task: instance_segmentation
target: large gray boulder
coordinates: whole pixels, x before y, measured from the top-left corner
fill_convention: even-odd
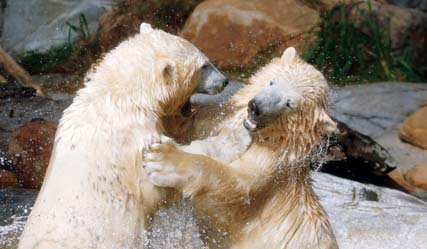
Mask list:
[[[421,106],[427,103],[427,84],[423,83],[385,82],[383,83],[377,83],[358,85],[354,85],[337,88],[332,90],[331,99],[331,108],[334,117],[343,122],[353,129],[372,138],[381,145],[396,159],[398,167],[404,171],[422,162],[427,162],[427,152],[409,144],[402,142],[399,138],[399,127],[406,117],[415,111]]]
[[[356,182],[336,177],[328,174],[315,172],[311,175],[314,181],[314,188],[328,214],[339,245],[341,249],[418,249],[425,248],[427,244],[427,204],[419,199],[399,191]]]
[[[74,25],[79,26],[79,20],[81,13],[85,16],[90,32],[94,32],[98,24],[98,19],[102,13],[111,7],[113,0],[6,0],[6,7],[3,13],[3,25],[1,37],[1,46],[12,54],[18,54],[25,51],[34,50],[44,51],[55,45],[63,44],[68,41],[69,28],[66,24],[67,21]],[[75,39],[77,35],[75,32],[71,32],[71,38]]]
[[[418,249],[425,248],[427,243],[427,204],[419,199],[399,191],[356,182],[315,171],[312,175],[315,191],[328,214],[335,234],[337,238],[340,249]],[[195,231],[194,225],[190,225],[194,220],[191,214],[191,210],[187,204],[176,206],[158,213],[154,220],[154,228],[151,241],[152,248],[204,248],[201,246],[187,247],[188,243],[198,246],[199,236]]]

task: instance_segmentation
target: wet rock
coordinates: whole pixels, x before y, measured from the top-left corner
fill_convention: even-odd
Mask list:
[[[68,42],[69,36],[69,26],[65,23],[68,22],[80,28],[80,15],[83,15],[87,21],[87,27],[91,33],[96,30],[99,16],[107,9],[111,7],[113,0],[86,0],[82,1],[78,0],[36,0],[32,1],[22,0],[8,1],[4,12],[4,23],[1,35],[1,44],[9,53],[16,54],[31,50],[39,50],[44,51],[55,45],[59,45]],[[75,32],[71,32],[71,38],[73,39],[79,35]]]
[[[423,163],[416,166],[408,170],[405,175],[405,178],[408,182],[410,184],[416,188],[415,192],[418,194],[422,194],[418,192],[424,192],[423,196],[427,198],[427,163]]]
[[[53,74],[49,74],[33,75],[32,77],[34,81],[39,82],[44,92],[49,95],[49,97],[55,100],[62,99],[70,99],[70,95],[74,95],[78,89],[83,88],[83,77],[79,75],[67,74],[62,74],[57,73]],[[64,97],[58,97],[62,95]]]
[[[103,53],[108,51],[122,41],[138,32],[140,25],[142,21],[152,24],[155,28],[160,28],[168,32],[175,34],[181,29],[185,21],[188,16],[198,3],[202,2],[204,0],[121,0],[116,7],[102,15],[99,20],[99,27],[96,34],[97,44],[100,48],[100,52]]]
[[[329,137],[329,142],[325,157],[321,159],[321,164],[319,170],[338,176],[362,182],[374,184],[382,186],[390,186],[391,183],[387,174],[396,168],[397,163],[391,154],[385,149],[371,138],[356,131],[350,128],[345,124],[335,119],[337,123],[337,131]],[[317,162],[312,166],[317,169]]]
[[[18,187],[19,185],[18,180],[16,176],[13,172],[1,169],[0,170],[0,188],[11,187]]]
[[[332,176],[324,173],[314,172],[312,176],[314,183],[314,189],[327,213],[338,242],[340,249],[351,249],[355,248],[362,249],[398,249],[403,247],[409,249],[418,249],[427,244],[427,206],[426,202],[397,190],[378,187]]]
[[[59,96],[53,95],[52,98],[46,98],[29,95],[26,94],[25,88],[14,85],[14,83],[6,83],[13,86],[6,86],[11,91],[4,96],[3,97],[0,90],[0,134],[10,134],[14,129],[27,123],[34,119],[41,119],[57,121],[59,120],[64,109],[70,105],[72,101],[73,95],[63,93]]]
[[[404,141],[419,147],[423,149],[427,149],[427,107],[423,107],[412,114],[405,120],[400,128],[399,137]]]
[[[0,84],[0,99],[10,98],[25,97],[32,97],[36,95],[36,91],[34,88],[22,86],[15,82],[8,82],[6,83]]]
[[[385,82],[371,84],[346,86],[334,89],[331,94],[331,103],[333,116],[353,129],[372,138],[389,152],[395,159],[399,168],[404,171],[420,162],[427,161],[427,153],[423,150],[403,142],[399,138],[399,127],[409,114],[417,110],[427,99],[427,85],[423,83],[413,83]]]
[[[48,165],[56,131],[57,123],[52,121],[39,120],[35,120],[27,124],[16,129],[12,134],[8,149],[8,153],[13,163],[13,168],[17,175],[19,180],[25,188],[40,188]]]
[[[395,185],[394,186],[392,185],[393,188],[401,190],[408,193],[415,193],[415,189],[405,178],[400,169],[396,168],[387,174],[387,175]]]
[[[381,136],[375,138],[375,142],[376,141],[389,151],[390,155],[391,153],[398,163],[398,166],[403,172],[416,165],[420,162],[427,161],[427,155],[426,151],[410,144],[403,142],[399,138],[399,130],[398,132],[399,125],[397,124]]]
[[[196,44],[221,70],[236,71],[250,68],[253,61],[266,62],[274,55],[279,55],[287,46],[295,46],[301,51],[306,33],[318,23],[319,19],[318,11],[304,4],[304,2],[294,0],[280,1],[267,0],[263,1],[252,1],[234,0],[230,1],[218,0],[208,0],[198,5],[187,21],[180,35]]]

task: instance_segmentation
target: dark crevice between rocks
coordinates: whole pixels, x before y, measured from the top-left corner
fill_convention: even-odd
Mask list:
[[[396,168],[397,164],[395,160],[389,152],[371,138],[356,131],[350,128],[345,124],[335,119],[338,125],[338,132],[332,135],[325,158],[320,166],[313,164],[313,168],[340,177],[353,180],[360,182],[373,184],[380,186],[389,187],[402,190],[387,174]]]

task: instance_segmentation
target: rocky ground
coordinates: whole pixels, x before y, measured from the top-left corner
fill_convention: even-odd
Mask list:
[[[333,115],[338,119],[354,129],[362,133],[371,137],[389,151],[398,162],[398,166],[403,172],[416,165],[427,161],[427,151],[416,146],[404,142],[399,139],[399,129],[405,119],[411,114],[423,106],[427,104],[427,84],[388,82],[371,84],[347,86],[333,89],[331,101]]]
[[[390,82],[348,86],[334,89],[331,97],[333,115],[337,118],[356,130],[371,137],[386,149],[394,158],[397,162],[398,168],[389,175],[410,192],[416,193],[419,196],[425,198],[427,189],[424,184],[414,179],[415,174],[408,174],[405,180],[401,175],[416,166],[419,174],[426,176],[427,172],[427,152],[425,148],[420,147],[416,140],[420,139],[425,142],[427,138],[426,128],[427,120],[427,115],[418,115],[417,127],[407,128],[417,135],[404,142],[399,136],[402,125],[408,117],[415,112],[420,111],[427,102],[427,84]],[[424,177],[422,181],[423,182],[427,181],[427,177]]]

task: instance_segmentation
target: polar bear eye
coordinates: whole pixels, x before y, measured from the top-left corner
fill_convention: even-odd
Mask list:
[[[202,69],[206,69],[209,65],[210,64],[205,64],[200,68]]]
[[[291,100],[288,99],[286,103],[286,107],[290,109],[293,109],[293,103],[292,105]]]
[[[273,86],[274,82],[272,81],[270,81],[269,85],[272,86]]]

